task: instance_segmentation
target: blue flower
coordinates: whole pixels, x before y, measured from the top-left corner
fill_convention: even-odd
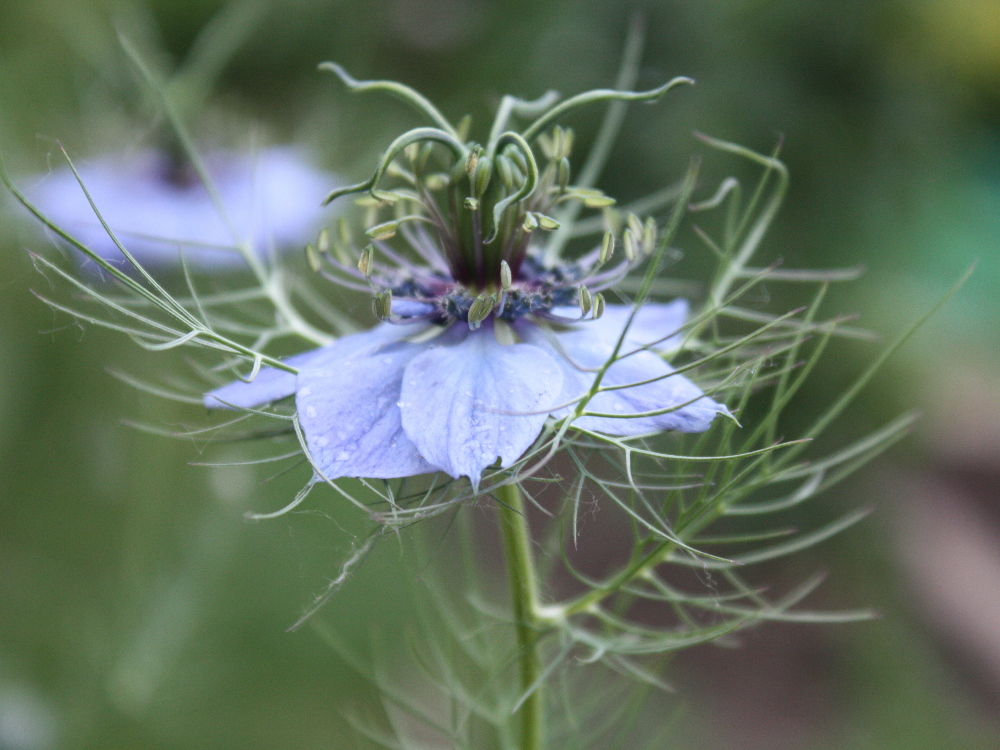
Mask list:
[[[346,477],[396,478],[437,471],[470,479],[475,488],[487,466],[511,467],[537,439],[547,418],[572,416],[601,375],[600,388],[573,423],[578,428],[612,435],[629,436],[669,430],[700,432],[727,410],[669,367],[660,353],[677,347],[688,309],[685,300],[630,306],[605,304],[602,293],[642,263],[659,264],[670,238],[659,237],[655,219],[619,214],[607,223],[621,233],[623,251],[613,260],[616,235],[609,230],[598,248],[573,258],[562,257],[561,248],[546,239],[560,228],[569,206],[608,209],[615,201],[589,186],[569,183],[573,131],[546,127],[574,108],[597,100],[653,100],[684,78],[647,92],[594,91],[557,104],[554,91],[531,103],[504,96],[485,146],[470,141],[423,97],[398,83],[354,80],[336,64],[323,64],[354,90],[387,90],[411,104],[435,126],[415,128],[392,141],[370,180],[332,191],[326,202],[350,193],[369,193],[359,201],[369,210],[364,248],[352,240],[344,224],[333,239],[326,232],[308,253],[312,267],[336,285],[374,294],[373,309],[381,325],[287,360],[297,373],[264,368],[252,382],[235,382],[205,396],[207,406],[253,408],[294,395],[299,422],[315,468],[327,479]],[[513,118],[535,120],[523,133],[508,129]],[[388,190],[381,187],[384,177],[395,182]],[[548,162],[540,167],[536,148]]]
[[[155,268],[177,264],[181,247],[192,267],[221,270],[238,268],[244,261],[234,249],[234,234],[191,167],[180,165],[163,152],[147,148],[124,157],[103,157],[79,164],[79,176],[105,220],[141,264]],[[263,255],[273,248],[300,247],[314,236],[323,218],[315,209],[316,199],[338,180],[314,167],[294,147],[274,146],[253,155],[219,150],[206,155],[205,163],[226,214],[239,239]],[[67,166],[37,179],[27,194],[51,219],[105,259],[118,262],[125,259],[101,225],[72,171]]]
[[[313,462],[325,478],[354,477],[396,478],[441,470],[454,477],[468,476],[476,485],[483,470],[498,460],[503,468],[512,464],[533,444],[548,416],[565,417],[592,385],[597,371],[610,357],[632,309],[625,305],[608,305],[604,317],[550,327],[523,318],[512,325],[517,342],[501,341],[494,320],[472,330],[459,324],[437,331],[433,322],[402,326],[385,322],[368,331],[343,337],[332,344],[287,359],[299,374],[265,367],[252,382],[233,382],[206,395],[207,406],[253,408],[294,395],[298,416]],[[617,360],[607,371],[601,386],[627,386],[599,393],[587,405],[588,411],[621,416],[582,416],[573,424],[589,431],[626,436],[669,430],[696,432],[707,430],[716,415],[727,411],[685,377],[674,373],[658,352],[676,348],[688,309],[684,299],[667,304],[649,303],[637,311]],[[635,418],[629,415],[678,407],[673,411]]]

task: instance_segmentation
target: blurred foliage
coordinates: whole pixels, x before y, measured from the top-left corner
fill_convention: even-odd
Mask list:
[[[626,200],[676,180],[692,152],[702,153],[707,184],[734,167],[696,145],[695,129],[767,152],[780,143],[792,175],[792,191],[770,239],[770,253],[794,266],[867,265],[869,277],[836,293],[834,308],[862,312],[862,323],[888,337],[938,296],[978,257],[980,266],[964,291],[858,407],[842,429],[855,437],[922,395],[910,385],[966,345],[996,362],[1000,272],[1000,4],[993,0],[771,0],[607,2],[588,0],[487,2],[483,0],[275,0],[226,68],[193,130],[205,142],[241,142],[251,130],[267,140],[297,140],[312,146],[323,164],[355,178],[410,116],[401,105],[347,94],[314,65],[334,58],[357,76],[399,79],[424,91],[452,117],[471,110],[480,128],[502,91],[532,97],[552,86],[567,94],[612,81],[629,12],[647,13],[649,40],[639,86],[689,74],[699,83],[656,107],[634,106],[601,186]],[[40,243],[32,227],[7,215],[0,234],[0,748],[353,747],[338,708],[361,689],[355,675],[310,631],[284,632],[336,568],[353,516],[332,501],[311,512],[265,524],[242,524],[244,510],[277,508],[294,490],[298,477],[267,478],[259,470],[197,468],[198,446],[139,432],[120,419],[170,425],[181,419],[173,405],[154,401],[111,377],[105,367],[135,371],[164,365],[113,335],[66,325],[28,293],[43,283],[20,248]],[[670,706],[687,704],[677,747],[994,748],[997,724],[986,696],[937,649],[900,585],[885,539],[893,517],[881,508],[875,520],[795,565],[827,566],[833,571],[831,600],[838,606],[872,606],[885,612],[880,622],[808,633],[787,628],[745,643],[746,654],[815,642],[828,667],[794,678],[822,694],[821,708],[800,732],[770,732],[761,716],[726,713],[729,672],[705,671],[713,662],[740,664],[739,652],[682,657]],[[131,147],[157,137],[151,104],[115,39],[111,19],[151,34],[169,71],[222,3],[169,0],[130,5],[86,0],[0,0],[0,154],[17,173],[28,176],[55,162],[53,138],[77,156]],[[374,626],[392,634],[406,625],[396,549],[386,543],[321,615],[345,640],[363,644]],[[829,374],[798,398],[803,421],[874,351],[851,344]],[[869,487],[862,478],[829,498],[835,508],[856,507]],[[694,251],[675,267],[677,275],[697,280],[707,263]],[[582,142],[596,130],[599,112],[572,120]],[[918,444],[895,454],[902,463],[924,461]]]

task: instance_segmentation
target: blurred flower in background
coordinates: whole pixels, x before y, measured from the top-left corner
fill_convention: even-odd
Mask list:
[[[244,243],[264,258],[279,250],[300,249],[313,237],[332,212],[318,210],[323,196],[340,183],[334,175],[316,169],[298,150],[287,146],[273,146],[256,153],[212,151],[203,160],[216,195],[212,195],[190,163],[161,151],[147,149],[124,155],[110,155],[75,165],[79,178],[68,165],[33,180],[27,195],[49,219],[106,259],[124,264],[125,258],[101,223],[101,218],[140,263],[153,268],[179,265],[181,252],[189,265],[203,269],[237,269],[245,265],[237,246]]]

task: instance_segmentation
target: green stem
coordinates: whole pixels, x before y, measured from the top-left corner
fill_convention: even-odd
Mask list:
[[[539,632],[536,580],[533,560],[530,547],[531,539],[522,496],[516,484],[509,484],[497,489],[499,526],[502,534],[519,652],[522,693],[534,688],[532,693],[521,704],[517,712],[521,723],[521,750],[543,750],[543,707],[541,687],[535,685],[539,678],[541,669],[536,648]]]

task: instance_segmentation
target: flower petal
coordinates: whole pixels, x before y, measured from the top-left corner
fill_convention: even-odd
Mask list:
[[[671,351],[680,345],[684,335],[679,330],[687,320],[690,306],[686,299],[678,298],[668,303],[644,303],[636,313],[629,328],[621,353],[625,354],[637,348],[646,347],[654,351]],[[602,317],[596,320],[585,320],[572,324],[572,330],[589,331],[613,347],[624,328],[633,305],[608,304]],[[575,317],[579,315],[578,307],[561,307],[552,309],[554,313],[567,317]]]
[[[426,349],[426,344],[399,343],[386,348],[371,356],[352,357],[348,365],[327,363],[320,367],[310,364],[300,369],[296,399],[298,415],[312,459],[325,478],[354,477],[389,478],[411,476],[436,471],[436,467],[424,460],[403,430],[398,402],[405,369],[412,359]]]
[[[672,374],[673,369],[652,352],[638,352],[617,362],[609,368],[602,381],[602,386],[627,386],[621,389],[599,393],[587,404],[586,411],[607,414],[622,414],[621,418],[585,416],[574,422],[579,428],[615,435],[631,435],[670,430],[692,433],[706,431],[718,413],[728,413],[726,407],[705,396],[697,386],[682,375]],[[653,416],[634,417],[630,415],[672,408],[680,408]],[[644,382],[656,378],[653,382]]]
[[[407,336],[419,333],[427,327],[418,325],[402,326],[383,323],[367,331],[342,337],[329,345],[290,357],[283,361],[300,370],[306,367],[317,369],[354,356],[370,354],[383,346],[397,341]],[[296,390],[296,374],[270,367],[264,367],[251,382],[235,381],[205,394],[204,401],[207,408],[255,408],[292,395]]]
[[[244,261],[236,249],[230,225],[263,256],[273,244],[281,249],[306,243],[329,213],[318,209],[319,200],[340,180],[315,168],[294,147],[274,146],[253,154],[225,151],[208,152],[204,161],[229,220],[223,219],[205,188],[195,175],[181,175],[166,153],[148,148],[123,157],[100,157],[77,164],[80,177],[102,215],[124,245],[141,263],[152,267],[177,266],[181,247],[189,264],[204,269],[222,270],[242,267]],[[28,189],[29,197],[51,218],[99,255],[112,262],[125,262],[121,253],[103,228],[72,171],[66,166],[44,176]]]
[[[670,375],[674,370],[655,353],[635,349],[607,369],[601,386],[630,386],[597,394],[586,406],[587,411],[623,415],[619,417],[582,417],[573,423],[584,429],[618,435],[630,435],[667,430],[698,432],[707,430],[717,413],[728,413],[726,407],[705,396],[697,386],[681,375]],[[567,403],[583,396],[592,385],[597,371],[612,355],[616,337],[599,328],[589,329],[579,325],[569,330],[547,334],[537,326],[525,325],[517,329],[524,340],[548,351],[563,370],[563,390],[559,403]],[[628,417],[635,414],[672,408],[679,407],[673,411],[646,417]],[[564,416],[570,413],[572,407],[566,407],[556,412],[556,416]]]
[[[508,466],[519,458],[536,438],[547,416],[547,410],[557,402],[562,386],[562,373],[553,358],[538,347],[527,344],[500,345],[488,323],[456,344],[430,348],[414,358],[405,371],[400,404],[404,429],[425,458],[454,477],[468,476],[476,488],[483,470],[500,458],[501,466]]]

